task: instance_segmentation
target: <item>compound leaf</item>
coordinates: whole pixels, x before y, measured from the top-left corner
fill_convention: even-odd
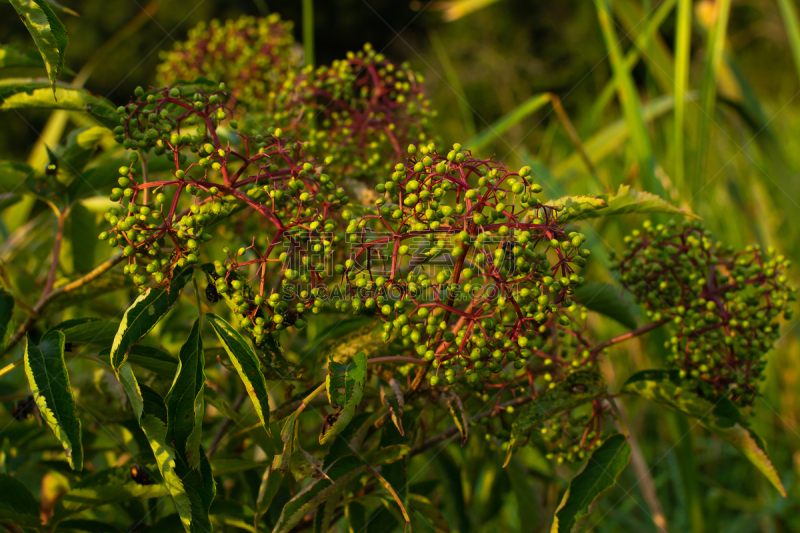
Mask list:
[[[356,354],[350,363],[339,363],[330,359],[328,366],[329,372],[326,378],[326,389],[330,405],[337,410],[334,421],[329,427],[325,424],[319,439],[320,445],[331,441],[352,419],[356,409],[360,403],[366,383],[366,375],[367,357],[363,351]]]
[[[634,310],[635,305],[623,290],[609,283],[601,283],[588,283],[574,289],[575,298],[588,309],[613,319],[629,329],[635,329],[637,325]]]
[[[616,479],[629,462],[631,450],[630,445],[622,434],[616,434],[611,436],[597,449],[591,455],[577,475],[573,478],[556,511],[551,533],[568,532],[580,529],[581,521],[587,517],[593,502],[605,491],[616,483]]]
[[[55,94],[55,83],[63,68],[65,50],[69,41],[65,27],[59,20],[46,0],[9,0],[15,9],[30,33],[42,56]]]
[[[552,389],[548,389],[540,394],[522,409],[513,424],[504,467],[508,465],[512,455],[514,444],[521,435],[535,429],[545,420],[557,414],[574,408],[601,396],[606,393],[606,386],[602,376],[593,372],[585,371],[580,371],[572,374]]]
[[[25,371],[36,403],[43,417],[63,446],[68,461],[72,469],[80,471],[83,467],[83,450],[81,442],[81,425],[76,413],[76,407],[64,358],[65,337],[61,331],[49,331],[43,336],[39,345],[34,345],[28,333],[24,357]]]
[[[266,381],[259,367],[259,361],[256,355],[245,339],[224,320],[213,313],[207,313],[206,316],[224,347],[244,384],[264,428],[268,431],[270,411]]]
[[[693,419],[710,431],[733,445],[762,472],[777,490],[786,498],[786,493],[781,480],[767,453],[765,442],[750,428],[749,424],[733,402],[724,397],[717,400],[711,400],[701,397],[695,392],[696,388],[690,381],[681,379],[678,370],[645,370],[632,375],[622,387],[622,392],[638,395],[664,405]]]
[[[39,516],[40,505],[25,485],[16,478],[4,473],[0,473],[0,522],[8,522],[25,527],[38,527],[41,523]]]
[[[112,367],[119,373],[120,366],[126,361],[129,349],[139,342],[166,314],[177,301],[183,288],[192,276],[190,267],[180,272],[175,274],[167,289],[148,289],[140,295],[126,311],[121,322],[112,346],[110,357]]]

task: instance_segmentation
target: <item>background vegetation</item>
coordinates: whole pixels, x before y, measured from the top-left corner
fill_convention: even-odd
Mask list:
[[[406,60],[425,75],[433,108],[439,111],[434,128],[448,144],[458,140],[486,157],[493,154],[513,168],[529,164],[549,195],[602,193],[626,183],[659,193],[702,217],[715,235],[738,248],[758,242],[800,262],[800,149],[800,21],[795,0],[730,1],[640,0],[532,2],[517,0],[410,3],[381,0],[329,0],[317,3],[314,30],[316,60],[327,63],[368,41],[394,59]],[[797,431],[800,414],[800,331],[796,318],[786,325],[752,413],[752,424],[766,442],[789,495],[784,500],[735,450],[686,420],[652,404],[626,403],[631,428],[637,436],[670,531],[800,531],[800,436]],[[172,48],[198,21],[277,12],[286,20],[294,20],[297,40],[303,42],[300,1],[115,1],[86,0],[67,3],[80,17],[59,14],[72,38],[66,64],[86,88],[124,105],[136,86],[152,84],[161,52]],[[567,466],[552,467],[531,454],[519,453],[523,471],[501,469],[504,452],[482,441],[460,448],[457,442],[419,457],[410,468],[420,481],[438,479],[443,487],[435,500],[453,531],[545,531],[572,470]],[[30,205],[8,209],[0,226],[0,258],[21,291],[33,291],[47,261],[52,226],[30,217]],[[53,145],[79,121],[64,114],[65,130],[54,128],[47,112],[3,112],[0,133],[0,159],[17,159],[42,168],[47,161],[41,140]],[[655,531],[649,492],[631,468],[599,505],[590,523],[595,531]],[[664,339],[655,333],[614,349],[601,369],[613,390],[636,369],[659,366]],[[585,231],[594,247],[617,250],[631,221],[607,220]],[[21,372],[0,379],[0,442],[18,427],[9,425]],[[14,17],[4,10],[0,42],[27,44],[30,37]],[[110,249],[87,247],[63,268],[77,272],[101,261]],[[116,315],[131,299],[123,290],[94,301],[95,312]],[[52,498],[63,481],[42,471],[22,481]],[[610,280],[605,258],[597,257],[584,276]],[[623,331],[597,322],[598,338]],[[74,242],[67,242],[62,257],[72,257]],[[385,531],[379,520],[368,531]],[[14,456],[7,443],[1,453]],[[169,340],[169,324],[160,333]],[[92,428],[102,441],[102,428]]]

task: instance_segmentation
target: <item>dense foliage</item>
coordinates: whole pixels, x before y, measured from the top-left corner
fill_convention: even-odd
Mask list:
[[[11,0],[39,47],[51,78],[0,80],[2,109],[53,108],[78,114],[83,122],[52,150],[42,170],[13,160],[0,163],[0,184],[6,217],[27,216],[14,246],[22,248],[26,232],[52,223],[55,235],[34,271],[19,253],[11,266],[1,265],[0,320],[9,429],[1,431],[0,524],[10,531],[302,531],[456,530],[439,503],[453,487],[438,488],[436,480],[414,481],[427,464],[414,464],[439,446],[460,444],[478,463],[499,450],[513,484],[529,487],[522,455],[553,469],[572,464],[575,474],[547,521],[556,532],[583,528],[600,494],[613,487],[632,456],[637,477],[649,475],[619,399],[639,396],[686,416],[736,448],[785,497],[783,481],[747,416],[758,396],[770,353],[799,291],[789,280],[791,261],[773,248],[751,245],[739,250],[716,239],[697,216],[653,193],[623,185],[602,195],[548,196],[539,173],[529,165],[516,169],[465,144],[443,144],[432,129],[437,113],[423,91],[424,78],[406,65],[397,65],[369,46],[327,66],[306,65],[292,38],[292,25],[272,16],[201,25],[162,59],[158,87],[138,88],[124,106],[56,81],[66,44],[49,3]],[[638,367],[624,384],[609,384],[604,366],[611,347],[659,331],[668,354],[661,368]],[[627,234],[608,265],[646,318],[639,326],[627,296],[587,270],[600,251],[588,220],[621,219]],[[449,478],[459,478],[458,465],[439,459]],[[627,328],[612,336],[597,323]],[[650,217],[634,229],[630,215]],[[33,479],[42,484],[39,495],[28,490]]]

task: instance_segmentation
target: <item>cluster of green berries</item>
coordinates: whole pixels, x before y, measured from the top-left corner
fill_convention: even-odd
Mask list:
[[[161,54],[162,63],[158,67],[157,83],[162,86],[172,85],[182,81],[190,81],[203,77],[228,83],[235,87],[231,94],[234,100],[245,104],[249,112],[261,114],[266,110],[266,104],[278,90],[289,73],[301,69],[301,57],[295,50],[296,46],[292,35],[293,23],[282,21],[276,13],[263,18],[245,16],[222,23],[218,20],[212,20],[207,26],[204,21],[191,30],[186,41],[176,42],[173,50]]]
[[[767,354],[779,337],[779,319],[790,319],[794,310],[787,305],[796,299],[797,287],[790,286],[785,272],[790,266],[790,261],[771,248],[765,251],[759,246],[749,246],[740,252],[713,240],[711,233],[697,220],[655,225],[648,222],[625,238],[627,248],[613,265],[618,271],[624,286],[634,294],[653,321],[669,321],[672,337],[666,344],[671,351],[670,364],[681,370],[681,376],[698,379],[708,387],[710,395],[725,394],[741,405],[751,405],[757,393],[759,380],[763,378]]]
[[[335,162],[330,168],[330,174],[339,184],[347,178],[370,181],[403,158],[402,147],[411,142],[428,142],[430,135],[430,120],[435,114],[423,91],[423,78],[406,64],[396,65],[367,44],[362,51],[348,53],[346,58],[318,68],[303,64],[292,39],[291,24],[272,15],[261,19],[245,17],[224,24],[214,21],[210,25],[201,24],[191,31],[186,42],[176,44],[175,50],[164,55],[159,71],[160,82],[166,85],[203,76],[229,83],[237,88],[232,92],[232,102],[244,108],[242,114],[248,127],[281,127],[289,134],[303,137],[307,141],[306,152],[310,158],[335,157]]]
[[[509,366],[552,384],[563,371],[593,363],[587,352],[588,343],[578,332],[585,313],[571,297],[574,289],[585,282],[574,270],[585,265],[589,251],[583,248],[584,235],[566,230],[559,216],[560,206],[544,204],[537,198],[543,188],[532,181],[529,166],[513,173],[497,161],[477,159],[457,143],[442,156],[433,144],[425,146],[410,145],[407,162],[397,164],[390,178],[374,187],[378,196],[374,209],[359,217],[347,209],[341,214],[348,223],[344,234],[350,246],[350,258],[335,266],[351,298],[336,305],[340,311],[383,319],[384,340],[398,343],[398,349],[411,350],[432,364],[431,384],[453,384],[462,379],[477,387]],[[578,362],[572,366],[572,354]]]

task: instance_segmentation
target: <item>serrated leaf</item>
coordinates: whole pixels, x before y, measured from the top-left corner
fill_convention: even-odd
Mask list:
[[[384,447],[378,450],[372,458],[372,465],[376,466],[393,463],[406,457],[410,452],[410,447],[403,444],[397,444]]]
[[[635,304],[624,290],[609,283],[601,283],[588,283],[573,290],[575,298],[588,309],[613,319],[628,328],[633,329],[637,328],[635,310]]]
[[[566,196],[561,198],[552,200],[545,203],[545,205],[554,206],[560,206],[564,209],[558,212],[560,221],[567,221],[585,217],[589,214],[607,207],[606,201],[600,197],[586,196]]]
[[[632,375],[622,387],[622,392],[638,395],[666,406],[691,418],[710,431],[733,445],[762,472],[777,490],[786,498],[786,493],[781,480],[767,453],[766,445],[760,437],[750,428],[749,424],[733,402],[724,397],[713,401],[697,395],[691,381],[681,380],[678,370],[645,370]]]
[[[245,339],[224,320],[213,313],[207,313],[206,317],[212,326],[244,384],[264,428],[268,431],[269,425],[269,417],[270,411],[267,384],[259,366],[259,360]]]
[[[48,82],[33,78],[9,78],[0,80],[0,110],[27,109],[59,109],[83,112],[90,106],[96,111],[105,109],[108,114],[113,113],[111,102],[86,90],[56,85],[55,90],[56,100],[54,100],[51,86]]]
[[[330,466],[326,471],[327,478],[316,479],[301,490],[283,508],[281,514],[272,533],[287,533],[296,525],[310,512],[325,501],[331,495],[340,490],[351,480],[362,474],[366,467],[360,460],[353,456],[347,456],[339,459]]]
[[[0,522],[9,522],[18,526],[31,527],[38,527],[41,523],[39,516],[39,512],[40,508],[39,504],[28,489],[22,482],[8,474],[4,473],[0,473]]]
[[[175,273],[167,289],[148,289],[140,295],[126,311],[121,322],[113,343],[110,358],[111,365],[117,372],[126,359],[130,348],[139,342],[166,314],[177,301],[183,288],[192,276],[191,267],[179,272]]]
[[[81,442],[81,425],[76,413],[76,407],[64,358],[64,334],[59,331],[49,331],[43,336],[39,345],[34,345],[28,333],[24,357],[25,372],[34,398],[43,418],[51,428],[62,445],[71,468],[75,470],[83,470],[83,450]]]
[[[329,359],[328,367],[329,371],[326,380],[326,389],[330,405],[337,410],[334,421],[330,426],[324,425],[319,440],[321,445],[329,442],[344,429],[353,417],[362,397],[366,383],[366,376],[367,358],[365,352],[359,352],[354,357],[350,363],[339,363]]]
[[[399,383],[396,379],[392,377],[389,382],[389,386],[388,393],[384,386],[380,386],[380,392],[381,402],[390,414],[393,422],[401,435],[404,435],[402,420],[404,404],[404,395]]]
[[[297,411],[293,411],[287,418],[280,433],[281,440],[283,443],[283,449],[281,453],[274,456],[272,466],[272,470],[286,471],[289,465],[290,460],[295,448],[295,439],[296,427],[298,415]]]
[[[468,438],[469,421],[460,397],[450,390],[444,397],[451,416],[458,429],[461,436],[461,445],[463,446],[466,442]]]
[[[15,304],[13,296],[0,287],[0,350],[5,348],[6,345],[13,333],[13,326],[12,321],[14,306]]]
[[[210,464],[202,448],[199,449],[199,469],[192,469],[185,457],[177,453],[168,439],[168,434],[175,431],[167,423],[170,418],[167,405],[158,393],[148,387],[139,385],[128,362],[123,362],[117,375],[130,401],[137,419],[150,445],[165,486],[172,498],[186,533],[210,532],[211,528],[208,513],[215,494],[215,486]]]
[[[65,27],[59,20],[46,0],[9,0],[26,26],[42,56],[54,91],[55,93],[55,83],[63,68],[64,54],[69,41]]]
[[[131,476],[131,470],[129,466],[111,468],[94,473],[82,479],[60,498],[54,516],[54,522],[58,522],[72,515],[98,506],[128,501],[134,499],[160,498],[169,494],[165,486],[153,479],[154,483],[145,485],[137,483]]]
[[[551,389],[547,389],[523,407],[513,424],[504,467],[508,465],[512,455],[514,445],[521,435],[535,429],[544,421],[559,413],[572,409],[601,396],[606,393],[606,386],[602,376],[593,372],[585,371],[580,371],[569,375],[566,379]]]
[[[186,458],[191,468],[197,468],[201,457],[200,450],[200,440],[202,433],[202,421],[204,413],[203,391],[205,382],[203,348],[200,332],[201,318],[197,318],[185,343],[181,348],[177,370],[172,386],[165,398],[168,416],[168,426],[167,441],[172,443],[177,453]]]
[[[622,434],[616,434],[611,436],[597,449],[591,455],[577,475],[573,478],[556,511],[551,533],[570,532],[580,528],[582,520],[587,517],[593,502],[605,491],[616,483],[616,479],[629,462],[631,450],[630,445]]]

